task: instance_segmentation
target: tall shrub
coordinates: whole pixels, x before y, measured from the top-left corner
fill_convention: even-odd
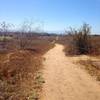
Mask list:
[[[83,25],[79,30],[75,30],[71,33],[74,33],[72,34],[73,38],[73,43],[74,49],[77,49],[74,51],[78,51],[75,53],[80,54],[87,54],[91,52],[91,41],[90,30],[90,26],[87,24],[83,24]]]

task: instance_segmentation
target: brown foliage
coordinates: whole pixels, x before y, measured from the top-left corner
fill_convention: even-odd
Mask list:
[[[23,49],[18,49],[1,54],[0,55],[0,99],[3,100],[27,100],[29,97],[36,98],[32,100],[37,100],[37,99],[36,93],[35,95],[34,93],[38,90],[36,89],[41,87],[40,86],[36,84],[35,79],[36,73],[38,72],[42,65],[42,59],[43,61],[42,55],[46,52],[51,48],[55,45],[54,44],[50,44],[52,43],[47,40],[41,39],[35,39],[30,42],[33,44],[27,44],[25,48]],[[16,42],[12,42],[15,43],[16,45]]]

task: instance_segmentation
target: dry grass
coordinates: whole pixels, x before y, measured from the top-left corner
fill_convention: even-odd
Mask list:
[[[97,36],[92,36],[91,38],[92,50],[91,54],[93,55],[97,55],[95,56],[100,55],[100,36],[99,35]]]
[[[79,55],[77,52],[77,50],[75,46],[73,46],[73,39],[72,38],[74,37],[70,36],[66,36],[66,41],[62,41],[64,42],[62,43],[65,47],[64,51],[67,56],[70,55],[68,56],[73,56],[77,54]],[[91,35],[91,50],[86,54],[89,55],[95,56],[100,55],[100,36],[97,36]],[[67,40],[68,40],[68,41],[67,42]]]
[[[0,63],[0,89],[1,95],[4,100],[6,99],[10,100],[11,99],[19,100],[23,100],[27,97],[25,96],[29,96],[30,88],[32,91],[32,88],[35,89],[32,87],[34,83],[34,73],[40,68],[41,64],[41,58],[38,57],[38,58],[31,53],[27,51],[19,51],[9,54],[6,55],[7,59]]]
[[[84,67],[89,73],[91,75],[95,77],[97,81],[100,81],[100,59],[99,61],[89,60],[91,59],[84,61],[85,60],[80,60],[79,63],[83,65],[84,65]]]
[[[38,94],[41,89],[41,84],[44,83],[44,79],[43,81],[42,76],[39,71],[40,70],[42,66],[42,62],[43,60],[42,55],[55,45],[46,40],[40,39],[42,40],[38,39],[40,40],[34,40],[31,46],[23,50],[16,50],[9,52],[1,54],[0,55],[0,100],[38,100],[39,94]]]

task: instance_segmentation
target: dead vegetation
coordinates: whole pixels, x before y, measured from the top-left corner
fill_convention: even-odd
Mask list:
[[[30,45],[32,46],[28,45],[26,45],[27,47],[23,49],[18,49],[14,51],[3,53],[0,54],[0,99],[3,100],[38,100],[38,90],[39,92],[41,88],[41,84],[44,82],[41,75],[37,75],[40,74],[37,72],[41,69],[42,65],[42,59],[43,61],[42,55],[46,52],[55,45],[46,40],[42,40],[42,39],[40,40],[34,40],[30,42],[34,42]],[[29,47],[27,46],[31,46]]]
[[[32,61],[31,60],[32,58],[31,53],[30,53],[27,51],[18,51],[16,52],[9,54],[7,54],[6,57],[7,57],[5,61],[4,59],[4,62],[1,62],[0,65],[0,89],[1,95],[0,95],[2,99],[3,100],[7,99],[10,100],[16,99],[14,100],[20,99],[18,100],[23,99],[23,100],[25,99],[27,95],[25,94],[29,93],[30,86],[32,88],[29,84],[29,81],[31,85],[33,81],[34,82],[32,79],[34,79],[34,74],[33,74],[39,66],[37,65],[41,63],[39,61],[37,64],[37,62],[34,58],[33,62],[34,60],[34,65],[32,65]],[[26,88],[27,86],[28,88],[28,89]]]
[[[90,26],[87,24],[83,24],[81,28],[78,29],[78,30],[70,28],[72,29],[69,31],[68,30],[68,35],[65,36],[67,41],[66,40],[63,44],[65,45],[65,49],[64,50],[67,56],[68,55],[85,55],[83,54],[90,55],[96,55],[100,54],[100,45],[99,40],[100,42],[100,36],[98,35],[92,35],[91,33]]]
[[[73,60],[73,56],[74,57],[76,61],[77,57],[79,59],[78,62],[79,64],[83,65],[83,68],[92,76],[98,81],[100,81],[100,41],[99,43],[100,39],[100,36],[98,35],[91,35],[91,47],[88,53],[84,54],[80,54],[80,53],[77,54],[75,47],[73,47],[72,43],[71,45],[72,41],[73,41],[71,36],[70,35],[70,39],[67,35],[67,39],[68,37],[70,41],[71,42],[65,42],[67,43],[63,45],[65,45],[65,49],[64,50],[67,56],[71,56]],[[80,56],[83,56],[81,55],[85,55],[90,59],[86,59],[84,60],[83,58],[82,60]],[[85,44],[87,45],[86,42]],[[91,58],[96,58],[94,59]]]
[[[83,25],[80,29],[76,30],[77,29],[71,29],[71,31],[69,31],[69,34],[72,39],[68,45],[67,44],[68,48],[67,46],[68,49],[67,51],[69,54],[78,55],[85,54],[89,54],[90,53],[92,48],[91,45],[91,41],[90,28],[88,24],[83,24]]]
[[[46,35],[42,33],[33,32],[29,30],[30,29],[31,29],[28,25],[28,32],[26,28],[25,30],[27,31],[13,32],[8,31],[8,24],[7,24],[4,22],[0,24],[0,100],[38,100],[39,96],[39,92],[41,91],[41,86],[44,81],[42,77],[42,72],[41,74],[40,70],[42,67],[42,61],[44,60],[42,56],[45,53],[54,46],[54,43],[52,43],[53,40],[51,36]],[[26,26],[22,28],[24,29],[27,25]]]
[[[67,56],[71,56],[73,60],[73,57],[75,57],[75,59],[79,58],[80,60],[78,60],[78,63],[84,65],[84,69],[86,69],[90,74],[91,75],[95,77],[96,77],[96,79],[100,81],[100,36],[98,35],[92,35],[91,33],[90,26],[87,24],[83,24],[83,26],[79,29],[78,30],[74,29],[71,28],[71,30],[67,32],[70,34],[64,36],[64,37],[61,38],[61,41],[63,42],[61,42],[65,47],[64,51]],[[89,59],[85,60],[81,60],[81,59],[80,55],[81,56],[84,55],[85,55],[89,57]],[[91,58],[95,58],[99,60],[97,61],[96,61],[93,59]]]
[[[87,60],[80,60],[78,63],[82,65],[84,65],[84,67],[83,68],[87,70],[91,76],[94,76],[92,77],[96,78],[97,81],[100,81],[100,60],[96,61],[96,60],[89,59]]]

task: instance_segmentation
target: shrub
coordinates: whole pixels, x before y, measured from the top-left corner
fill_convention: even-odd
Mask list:
[[[90,28],[88,24],[83,24],[83,26],[78,30],[71,29],[73,30],[71,30],[72,38],[73,38],[72,41],[72,47],[71,45],[72,48],[70,49],[74,51],[71,51],[77,54],[87,54],[91,52],[91,39],[90,32]]]

